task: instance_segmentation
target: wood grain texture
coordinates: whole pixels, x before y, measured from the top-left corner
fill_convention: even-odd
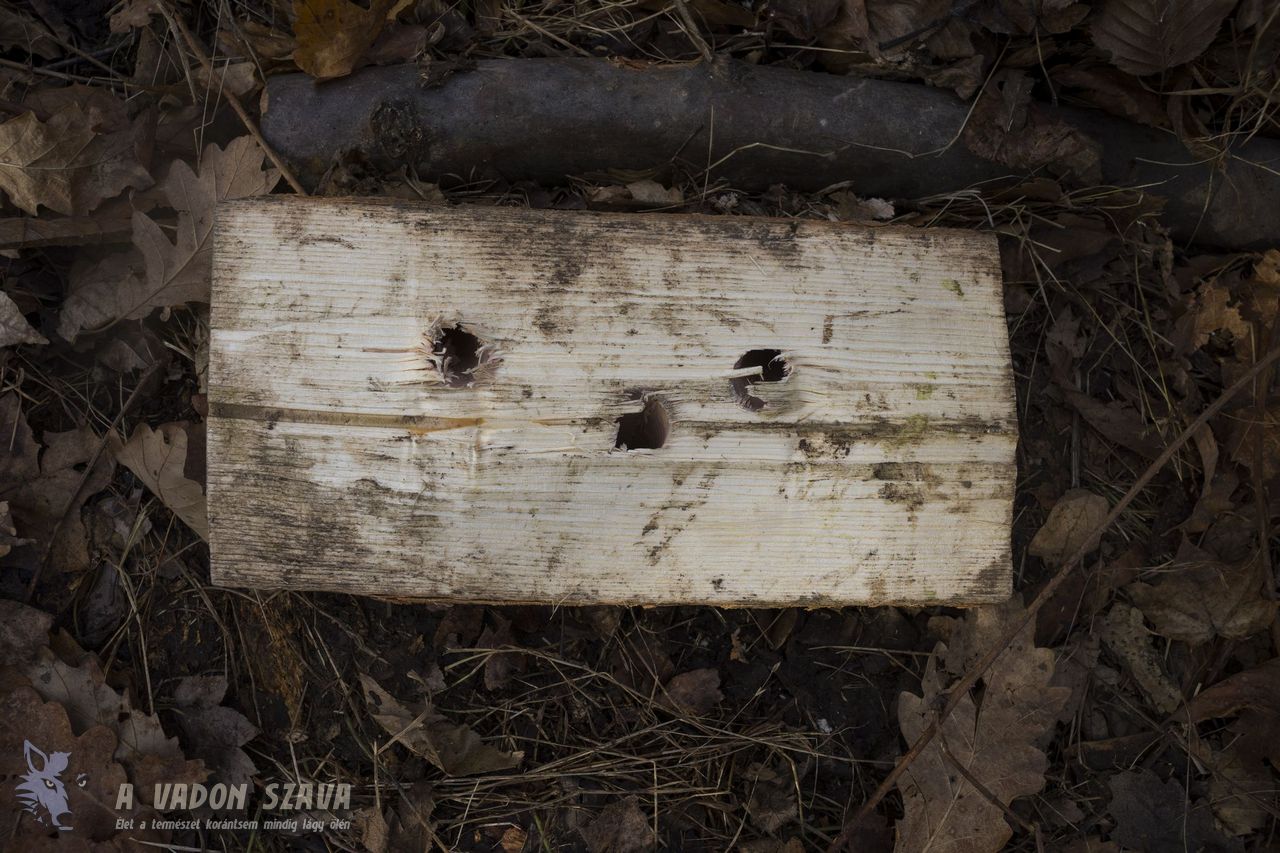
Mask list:
[[[361,201],[277,198],[232,203],[219,209],[214,250],[208,480],[214,581],[219,583],[478,601],[572,603],[710,603],[730,606],[990,602],[1008,597],[1016,420],[996,244],[990,235],[733,217],[653,216],[427,207]],[[439,331],[459,326],[485,344],[472,386],[451,388],[439,370]],[[731,383],[738,358],[755,349],[780,350],[791,372],[781,381],[750,384],[763,409],[744,407]],[[664,447],[635,450],[615,448],[619,418],[647,403],[664,406],[671,423]]]

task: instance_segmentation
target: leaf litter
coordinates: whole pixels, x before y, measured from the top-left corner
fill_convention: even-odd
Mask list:
[[[356,781],[351,830],[325,830],[323,844],[350,850],[826,850],[843,830],[853,850],[1259,850],[1276,831],[1280,688],[1275,585],[1280,446],[1274,369],[1228,402],[1104,530],[1102,523],[1125,490],[1186,426],[1276,343],[1280,249],[1238,253],[1170,242],[1159,222],[1161,187],[1136,192],[1097,185],[1105,144],[1059,123],[1046,103],[1106,110],[1183,139],[1191,158],[1218,158],[1243,135],[1279,136],[1273,93],[1280,24],[1257,0],[1130,0],[952,3],[929,0],[527,4],[309,0],[201,11],[137,0],[110,10],[0,6],[0,238],[0,436],[0,654],[0,776],[26,772],[17,731],[71,757],[89,781],[71,792],[78,832],[98,849],[205,842],[179,833],[119,833],[106,803],[119,780],[136,781],[146,810],[154,781]],[[1024,605],[972,609],[745,610],[438,606],[332,596],[223,590],[209,585],[203,483],[210,240],[218,203],[284,191],[280,175],[254,137],[263,76],[300,70],[330,82],[371,64],[418,62],[426,86],[482,57],[589,55],[625,64],[701,62],[708,53],[810,73],[850,73],[926,83],[955,92],[973,108],[957,144],[1006,166],[1010,182],[934,198],[869,198],[856,186],[750,194],[663,166],[546,186],[488,176],[440,185],[364,163],[336,163],[322,190],[457,203],[791,217],[981,229],[999,235],[1022,439],[1013,544],[1019,591],[1034,592],[1082,548],[1088,556],[955,707],[868,820],[849,822]],[[49,840],[18,810],[11,825],[31,850]],[[258,836],[272,850],[313,842],[283,836]],[[232,93],[247,107],[248,124],[227,103]],[[215,57],[207,69],[190,44]]]

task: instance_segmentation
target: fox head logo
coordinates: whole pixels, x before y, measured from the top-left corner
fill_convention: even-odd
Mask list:
[[[25,758],[30,772],[22,775],[23,782],[16,786],[16,791],[24,809],[33,814],[40,823],[49,825],[56,829],[65,831],[73,828],[61,823],[61,817],[71,815],[66,788],[60,774],[67,769],[70,754],[65,752],[45,753],[29,741],[24,741]],[[85,774],[78,774],[76,784],[83,788],[88,780]]]

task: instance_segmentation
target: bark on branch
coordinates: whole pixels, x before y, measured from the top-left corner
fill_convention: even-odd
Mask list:
[[[689,66],[634,69],[597,59],[490,59],[429,85],[418,66],[374,68],[322,85],[301,74],[271,77],[262,129],[268,141],[296,168],[303,183],[313,186],[341,153],[357,152],[378,167],[413,166],[422,178],[450,182],[497,177],[551,183],[610,171],[676,167],[754,191],[779,183],[808,192],[847,180],[860,195],[908,199],[952,191],[1011,176],[1014,170],[974,155],[958,139],[970,108],[948,92],[915,84],[796,71],[725,61]],[[1142,186],[1168,200],[1162,219],[1179,239],[1236,249],[1262,247],[1280,240],[1280,141],[1259,139],[1237,147],[1226,163],[1204,163],[1169,133],[1090,111],[1062,108],[1051,112],[1102,143],[1102,177],[1111,186]]]

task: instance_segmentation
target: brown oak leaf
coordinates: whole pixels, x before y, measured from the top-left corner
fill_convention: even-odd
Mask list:
[[[898,825],[896,852],[927,850],[951,853],[999,849],[1013,835],[1002,811],[956,770],[957,762],[1005,806],[1018,797],[1034,794],[1042,789],[1048,761],[1042,749],[1071,693],[1070,688],[1051,686],[1055,668],[1055,652],[1034,646],[1034,625],[1029,623],[988,669],[980,698],[966,696],[944,723],[938,736],[929,744],[899,782],[905,813]],[[913,743],[933,720],[936,703],[944,694],[953,675],[958,675],[989,646],[990,640],[1022,613],[1022,604],[1015,599],[1003,605],[972,611],[952,635],[953,651],[940,642],[926,665],[920,696],[905,691],[899,698],[899,720],[905,740]]]
[[[106,199],[114,197],[129,188],[147,188],[153,183],[150,175],[136,157],[137,132],[134,128],[101,133],[95,112],[74,101],[65,104],[44,122],[33,112],[27,112],[0,124],[0,185],[15,205],[31,215],[38,215],[42,206],[68,216],[85,216]]]
[[[134,251],[108,256],[74,283],[62,311],[58,333],[72,341],[83,330],[100,330],[121,319],[139,319],[157,309],[193,302],[208,302],[210,283],[211,236],[216,206],[219,202],[268,194],[279,180],[279,171],[264,167],[265,153],[249,135],[231,141],[224,150],[213,144],[205,147],[197,173],[183,161],[174,162],[160,186],[169,204],[178,214],[176,243],[170,241],[158,223],[146,214],[135,211],[132,218]]]
[[[117,461],[129,468],[138,479],[195,533],[207,541],[209,533],[206,498],[201,485],[185,476],[188,439],[186,431],[180,423],[170,423],[153,430],[143,423],[138,426],[127,443],[122,444],[113,434],[113,448]]]

